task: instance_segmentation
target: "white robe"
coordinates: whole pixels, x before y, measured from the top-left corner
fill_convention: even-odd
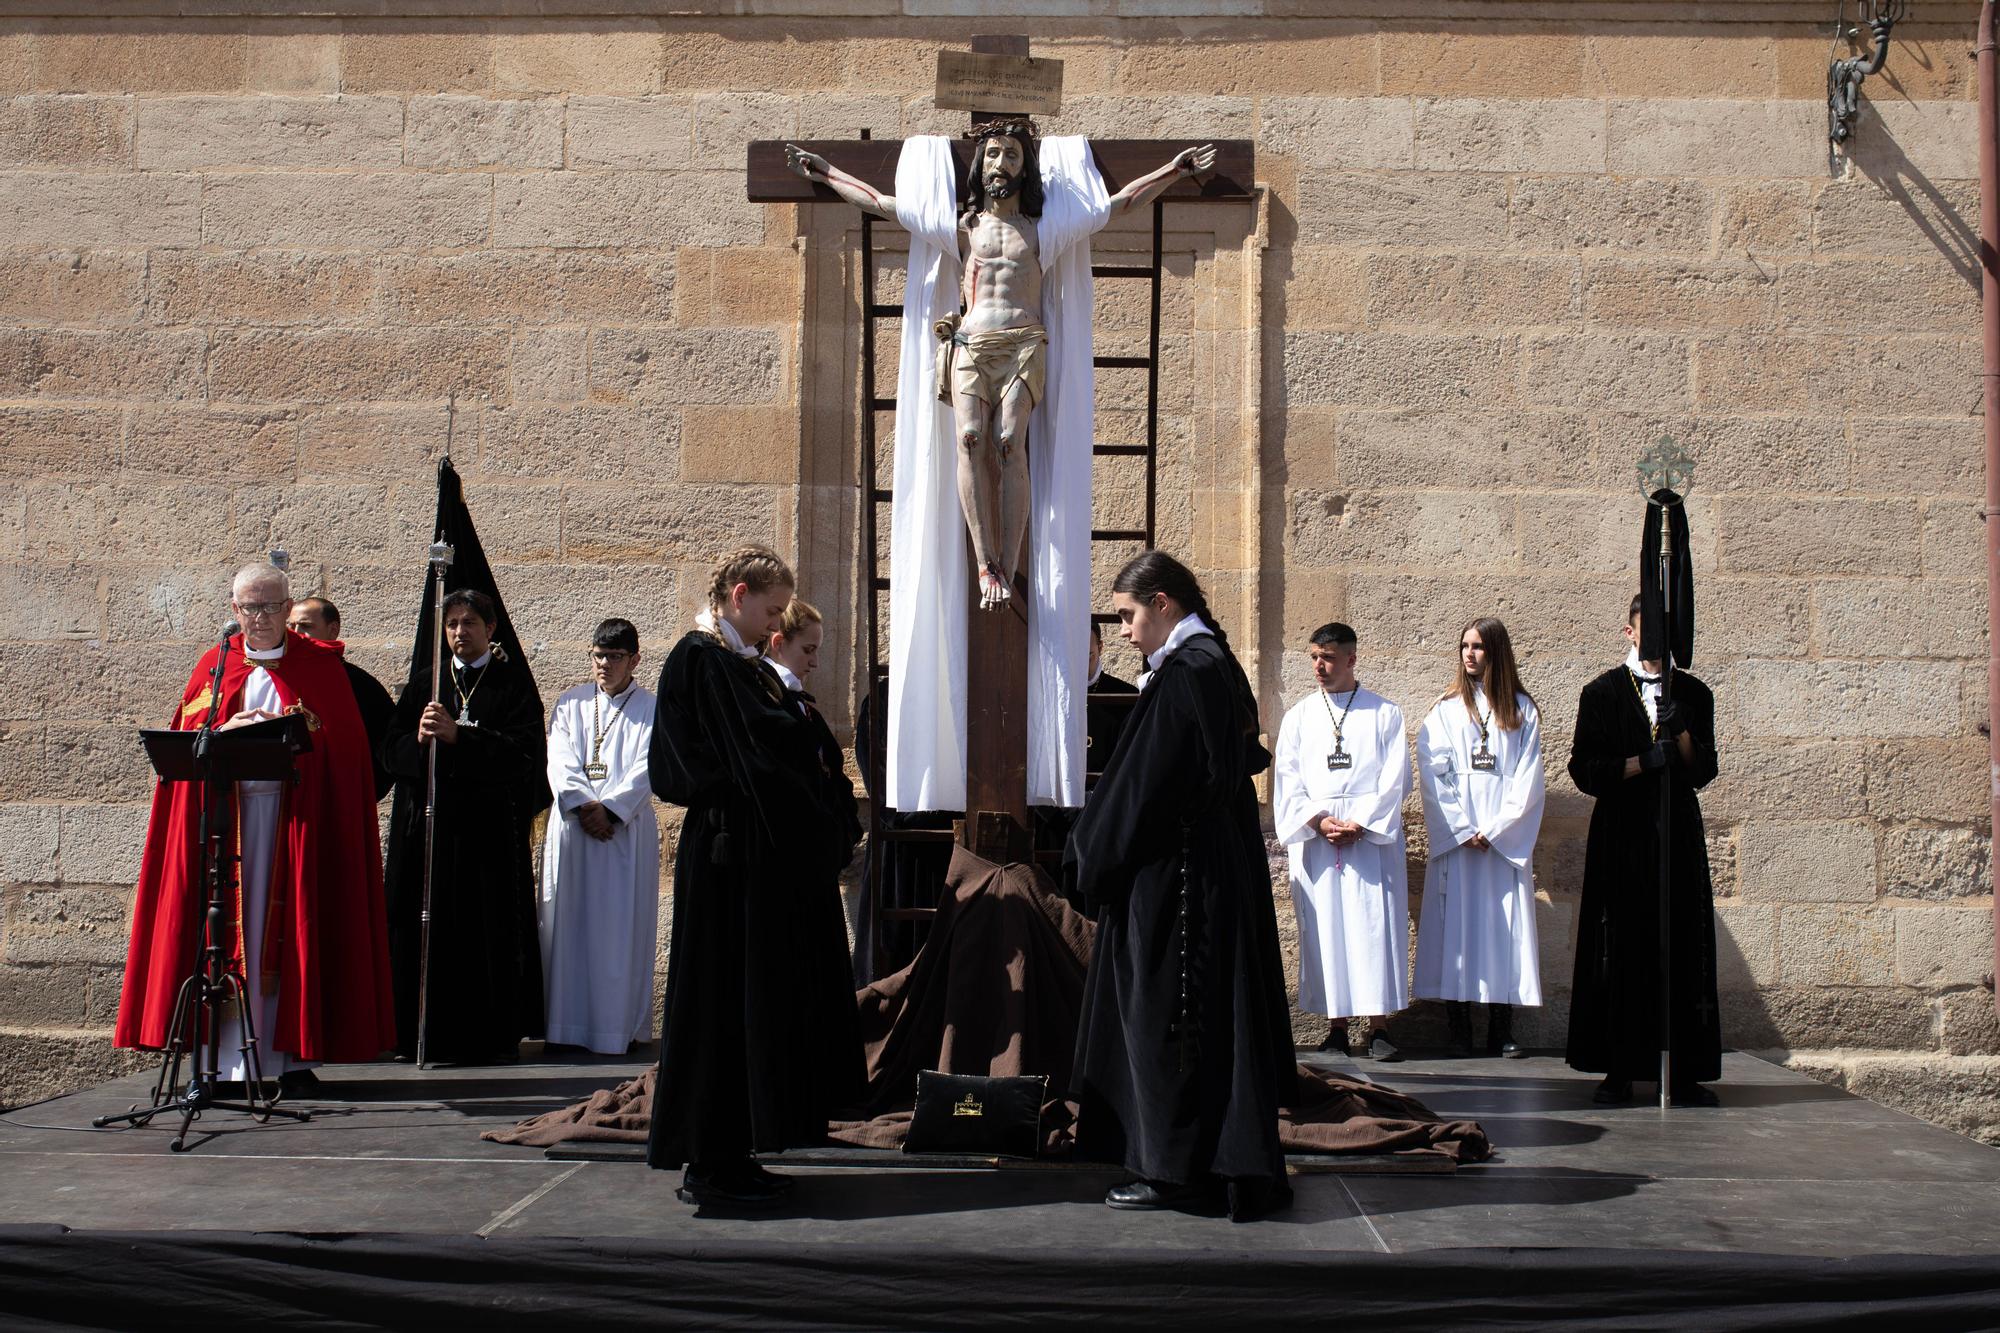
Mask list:
[[[1492,772],[1474,769],[1471,758],[1480,741],[1479,725],[1455,693],[1434,707],[1418,737],[1418,774],[1430,841],[1415,970],[1415,995],[1424,998],[1529,1005],[1542,1004],[1531,862],[1546,799],[1537,711],[1526,695],[1517,696],[1523,723],[1511,732],[1489,722],[1487,743],[1496,759]],[[1477,832],[1493,845],[1487,850],[1463,845]],[[1475,694],[1482,711],[1489,711],[1482,691]]]
[[[616,717],[609,698],[600,703],[599,722],[607,725],[600,759],[609,772],[601,781],[585,776],[592,745],[592,703],[598,687],[588,682],[566,691],[555,704],[549,732],[548,777],[555,800],[545,836],[538,918],[546,1001],[547,1040],[604,1054],[621,1054],[636,1040],[650,1040],[658,906],[659,840],[648,775],[647,757],[655,716],[655,696],[632,684]],[[582,829],[574,810],[595,799],[621,820],[609,842],[596,840]]]
[[[1288,710],[1280,729],[1273,770],[1273,805],[1277,834],[1289,849],[1291,887],[1300,940],[1299,1008],[1335,1017],[1389,1015],[1407,1006],[1408,908],[1402,805],[1410,783],[1403,715],[1397,706],[1363,687],[1355,695],[1342,727],[1344,751],[1353,757],[1352,767],[1330,771],[1326,762],[1334,747],[1334,729],[1325,704],[1330,701],[1337,717],[1346,701],[1345,695],[1312,694]],[[1327,842],[1315,827],[1327,815],[1355,822],[1365,829],[1361,838],[1342,848]]]
[[[904,142],[895,179],[898,219],[910,236],[897,402],[891,545],[890,679],[886,766],[887,806],[901,810],[960,810],[965,807],[968,578],[964,521],[957,492],[955,428],[951,406],[935,397],[936,321],[960,310],[958,216],[950,139],[919,135]],[[1037,228],[1049,362],[1045,390],[1029,421],[1031,509],[1025,552],[1029,573],[1027,795],[1030,803],[1074,807],[1084,804],[1085,686],[1089,644],[1091,477],[1094,424],[1093,291],[1089,237],[1109,220],[1109,194],[1084,137],[1066,136],[1038,140],[1045,202]]]
[[[265,977],[262,959],[269,893],[286,782],[280,780],[237,783],[243,972],[258,1040],[258,1065],[263,1078],[275,1078],[289,1070],[314,1068],[318,1063],[299,1060],[273,1047],[278,1005],[277,976]],[[219,1028],[218,1073],[223,1080],[241,1081],[248,1077],[241,1052],[242,1032],[234,1007],[227,1011]],[[271,674],[261,667],[252,670],[245,679],[242,708],[282,712],[284,705]],[[273,660],[283,655],[281,650],[246,650],[246,658]]]

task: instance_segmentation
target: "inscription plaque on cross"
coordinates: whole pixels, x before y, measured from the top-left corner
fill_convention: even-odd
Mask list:
[[[1029,515],[1080,504],[1085,541],[1064,576],[1087,590],[1090,426],[1088,395],[1070,397],[1069,431],[1030,429],[1028,420],[1054,420],[1054,410],[1033,413],[1046,391],[1054,399],[1066,367],[1089,366],[1089,310],[1081,310],[1081,347],[1074,316],[1043,316],[1062,296],[1044,287],[1064,284],[1056,262],[1044,274],[1042,261],[1061,232],[1067,198],[1043,205],[1044,174],[1058,193],[1071,189],[1059,161],[1045,170],[1036,164],[1037,133],[1028,115],[1060,109],[1060,62],[1029,59],[1026,37],[973,37],[971,52],[940,52],[937,106],[971,112],[968,135],[927,159],[959,185],[957,197],[945,196],[945,247],[960,258],[957,311],[935,312],[936,374],[938,409],[905,401],[911,382],[905,377],[896,412],[935,411],[950,425],[955,456],[950,462],[968,550],[963,682],[965,844],[996,863],[1028,858],[1031,592],[1027,569],[1037,561]],[[1176,202],[1243,202],[1252,198],[1253,149],[1249,141],[1094,140],[1085,149],[1100,197],[1082,241],[1109,217],[1164,198]],[[749,147],[748,186],[751,201],[795,203],[842,200],[890,221],[905,221],[912,201],[894,196],[906,144],[890,139],[757,143]],[[1028,461],[1037,449],[1080,449],[1083,465],[1075,494],[1031,493]],[[898,579],[925,566],[933,552],[892,551]],[[1087,595],[1067,633],[1087,635]],[[1080,714],[1085,685],[1079,673],[1067,693]],[[1081,760],[1076,767],[1075,804],[1081,801]],[[1041,635],[1066,632],[1043,622]],[[1046,638],[1036,660],[1050,659]]]

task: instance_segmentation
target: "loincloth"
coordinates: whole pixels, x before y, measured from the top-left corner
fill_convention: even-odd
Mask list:
[[[994,408],[1017,383],[1026,387],[1031,406],[1042,399],[1047,373],[1047,333],[1041,325],[1028,326],[968,333],[954,326],[948,338],[941,339],[936,390],[941,401],[951,402],[956,395],[970,396]]]

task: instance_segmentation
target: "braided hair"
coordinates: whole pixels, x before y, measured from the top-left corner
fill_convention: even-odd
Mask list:
[[[1112,591],[1144,601],[1162,592],[1188,612],[1196,614],[1210,627],[1219,643],[1228,646],[1227,635],[1209,606],[1196,576],[1181,562],[1160,550],[1148,549],[1128,561],[1120,570],[1112,583]]]
[[[736,549],[723,557],[712,574],[708,597],[709,609],[719,617],[727,607],[731,590],[739,583],[747,584],[751,592],[762,593],[776,587],[796,588],[796,579],[789,565],[775,552],[764,546],[750,545]]]

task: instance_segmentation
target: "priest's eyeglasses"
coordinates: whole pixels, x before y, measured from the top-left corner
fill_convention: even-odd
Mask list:
[[[264,617],[280,615],[286,610],[288,602],[240,603],[236,605],[236,610],[245,617]]]

